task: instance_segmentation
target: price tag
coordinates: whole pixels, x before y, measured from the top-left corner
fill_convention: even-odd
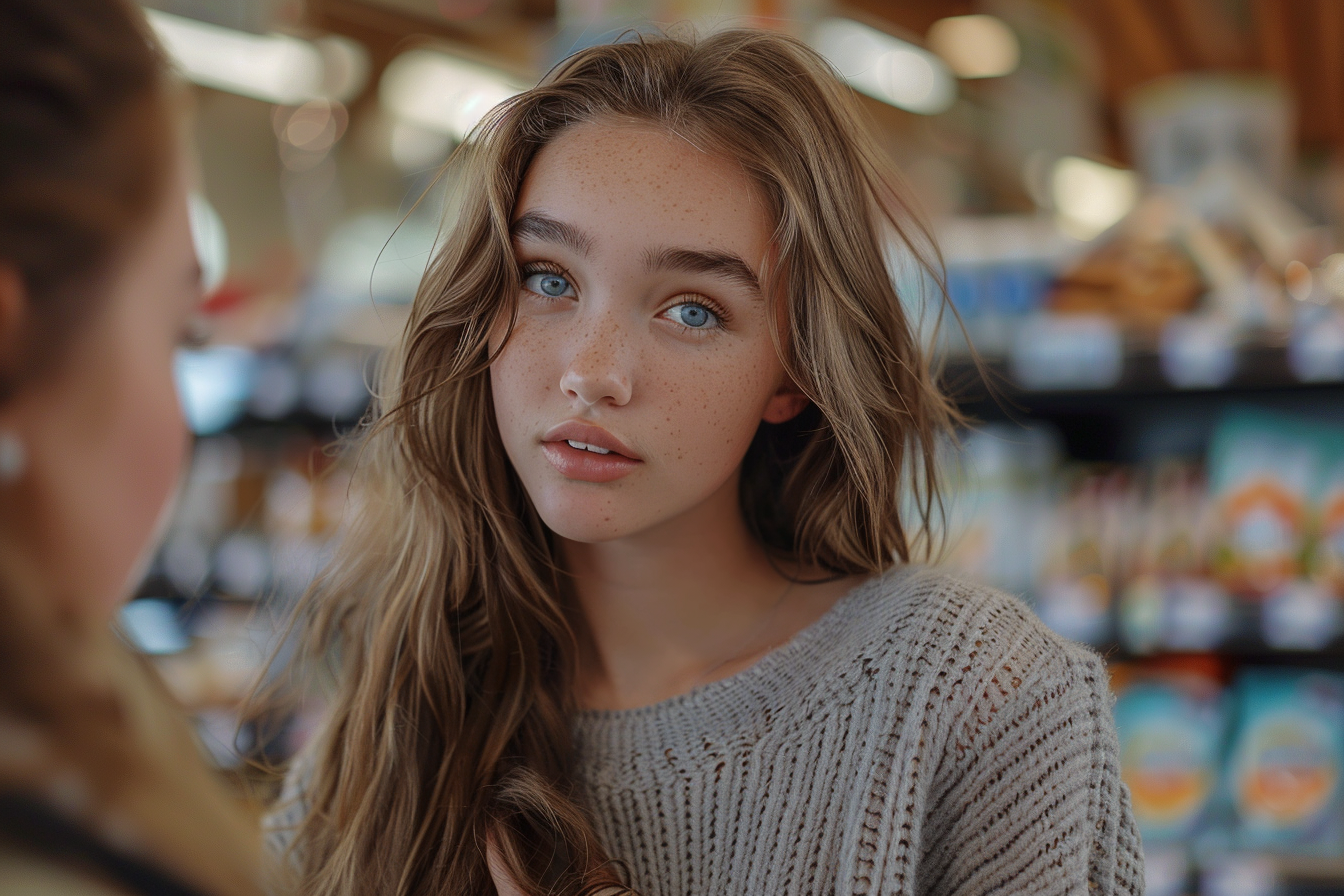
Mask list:
[[[1166,625],[1165,640],[1167,647],[1177,650],[1205,651],[1215,648],[1227,637],[1233,621],[1232,601],[1226,591],[1213,581],[1192,578],[1172,580],[1165,589],[1166,611]]]
[[[338,354],[320,360],[309,370],[303,386],[303,396],[308,409],[318,416],[340,419],[353,419],[361,413],[368,402],[370,395],[362,362],[358,358]]]
[[[214,564],[216,580],[221,590],[228,594],[242,598],[254,598],[261,597],[270,580],[272,569],[272,558],[268,542],[259,535],[244,533],[236,533],[223,541],[216,551]]]
[[[1057,579],[1047,584],[1040,593],[1036,610],[1042,621],[1053,630],[1066,638],[1092,644],[1103,643],[1109,634],[1108,591],[1106,584],[1098,575],[1076,578]]]
[[[292,360],[279,356],[264,356],[258,359],[249,407],[252,414],[265,420],[277,420],[294,411],[298,405],[301,397],[301,383],[298,370]]]
[[[1262,634],[1267,644],[1275,649],[1295,650],[1320,650],[1344,628],[1344,607],[1339,599],[1323,586],[1314,582],[1299,580],[1288,583],[1265,598],[1262,609]]]
[[[1191,864],[1185,850],[1179,847],[1155,848],[1145,844],[1144,851],[1145,879],[1145,892],[1150,896],[1183,896],[1187,892],[1186,886],[1191,870]]]
[[[1302,382],[1332,382],[1344,380],[1344,320],[1337,314],[1312,325],[1299,327],[1293,332],[1288,349],[1288,363],[1295,376]]]
[[[1024,388],[1037,390],[1088,389],[1095,390],[1113,388],[1119,383],[1123,369],[1123,345],[1119,329],[1110,318],[1096,315],[1059,315],[1041,314],[1023,320],[1013,341],[1009,358],[1011,375]]]
[[[1160,365],[1165,376],[1172,385],[1184,389],[1217,388],[1227,384],[1233,376],[1236,366],[1236,353],[1231,327],[1220,318],[1209,316],[1180,316],[1172,319],[1163,329],[1160,342]]]
[[[1204,859],[1201,871],[1198,892],[1207,896],[1277,896],[1282,890],[1272,859],[1266,856],[1250,853],[1224,853]]]

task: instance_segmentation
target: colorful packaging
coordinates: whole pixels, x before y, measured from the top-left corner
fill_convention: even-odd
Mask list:
[[[1121,691],[1114,709],[1119,738],[1122,775],[1130,790],[1135,818],[1146,846],[1179,843],[1193,838],[1204,825],[1217,790],[1220,760],[1226,728],[1225,700],[1217,681],[1191,674],[1138,680]]]
[[[1319,433],[1313,427],[1294,418],[1245,409],[1229,416],[1217,429],[1209,453],[1210,488],[1219,517],[1213,557],[1214,572],[1233,593],[1262,596],[1302,575],[1322,462]]]
[[[1227,767],[1226,790],[1235,818],[1235,841],[1241,849],[1293,852],[1324,855],[1344,855],[1344,676],[1332,673],[1274,669],[1246,671],[1237,684],[1238,722]]]
[[[1094,644],[1103,643],[1112,636],[1111,613],[1115,583],[1124,579],[1127,558],[1131,556],[1141,500],[1134,476],[1127,469],[1081,469],[1054,513],[1048,533],[1047,553],[1035,599],[1035,611],[1048,626],[1068,638]]]
[[[1335,444],[1334,456],[1326,471],[1320,495],[1316,539],[1312,565],[1314,574],[1339,597],[1344,598],[1344,447],[1344,434],[1341,434]]]
[[[1155,470],[1140,514],[1133,558],[1119,604],[1119,634],[1124,645],[1135,654],[1151,653],[1159,649],[1201,651],[1214,649],[1228,637],[1235,623],[1234,604],[1224,587],[1212,578],[1208,566],[1213,515],[1202,473],[1187,463],[1167,462]]]

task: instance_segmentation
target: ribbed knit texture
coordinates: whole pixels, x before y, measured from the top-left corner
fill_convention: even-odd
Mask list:
[[[1144,886],[1140,842],[1121,775],[1106,672],[1096,653],[1053,634],[1016,598],[923,569],[899,568],[859,586],[795,638],[743,672],[653,706],[629,711],[581,713],[575,720],[578,781],[600,838],[642,896],[708,896],[850,894],[977,896],[996,894],[1141,894]],[[282,852],[305,809],[299,772],[269,823],[271,846]]]
[[[1049,632],[1016,598],[924,570],[898,569],[859,586],[795,639],[739,674],[645,709],[582,713],[575,722],[579,781],[603,843],[630,871],[631,883],[645,896],[710,896],[714,894],[1137,894],[1143,891],[1142,857],[1127,790],[1121,781],[1106,670],[1095,653]]]

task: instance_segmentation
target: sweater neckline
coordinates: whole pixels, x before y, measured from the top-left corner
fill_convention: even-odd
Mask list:
[[[579,710],[572,715],[575,732],[586,741],[604,739],[621,731],[630,732],[648,727],[661,730],[667,723],[685,731],[684,725],[701,734],[736,726],[745,719],[739,718],[748,706],[768,697],[791,678],[814,679],[818,671],[811,663],[799,663],[798,659],[821,652],[817,646],[835,639],[826,637],[851,623],[856,610],[883,582],[889,586],[881,592],[888,592],[890,584],[914,567],[909,564],[901,564],[863,580],[846,592],[822,615],[785,642],[767,653],[750,666],[730,676],[703,684],[686,692],[643,707],[615,710]]]

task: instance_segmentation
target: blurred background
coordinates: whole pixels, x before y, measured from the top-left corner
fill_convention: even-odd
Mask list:
[[[359,507],[332,443],[363,414],[376,355],[399,331],[444,215],[438,167],[480,116],[574,50],[653,23],[748,24],[795,33],[826,55],[856,91],[935,229],[947,267],[947,291],[965,326],[932,327],[939,288],[893,264],[901,293],[943,360],[946,385],[977,424],[947,461],[952,490],[948,563],[1026,598],[1052,628],[1099,648],[1111,663],[1124,769],[1143,834],[1152,896],[1344,893],[1344,2],[1336,0],[476,0],[154,0],[150,19],[192,87],[192,135],[200,170],[192,220],[208,277],[211,344],[180,354],[178,374],[197,445],[174,525],[152,571],[121,621],[197,718],[202,737],[222,767],[291,754],[311,731],[322,707],[302,699],[262,737],[238,723],[240,700],[282,638],[283,618],[331,550],[340,518]],[[981,377],[967,341],[989,369]]]

